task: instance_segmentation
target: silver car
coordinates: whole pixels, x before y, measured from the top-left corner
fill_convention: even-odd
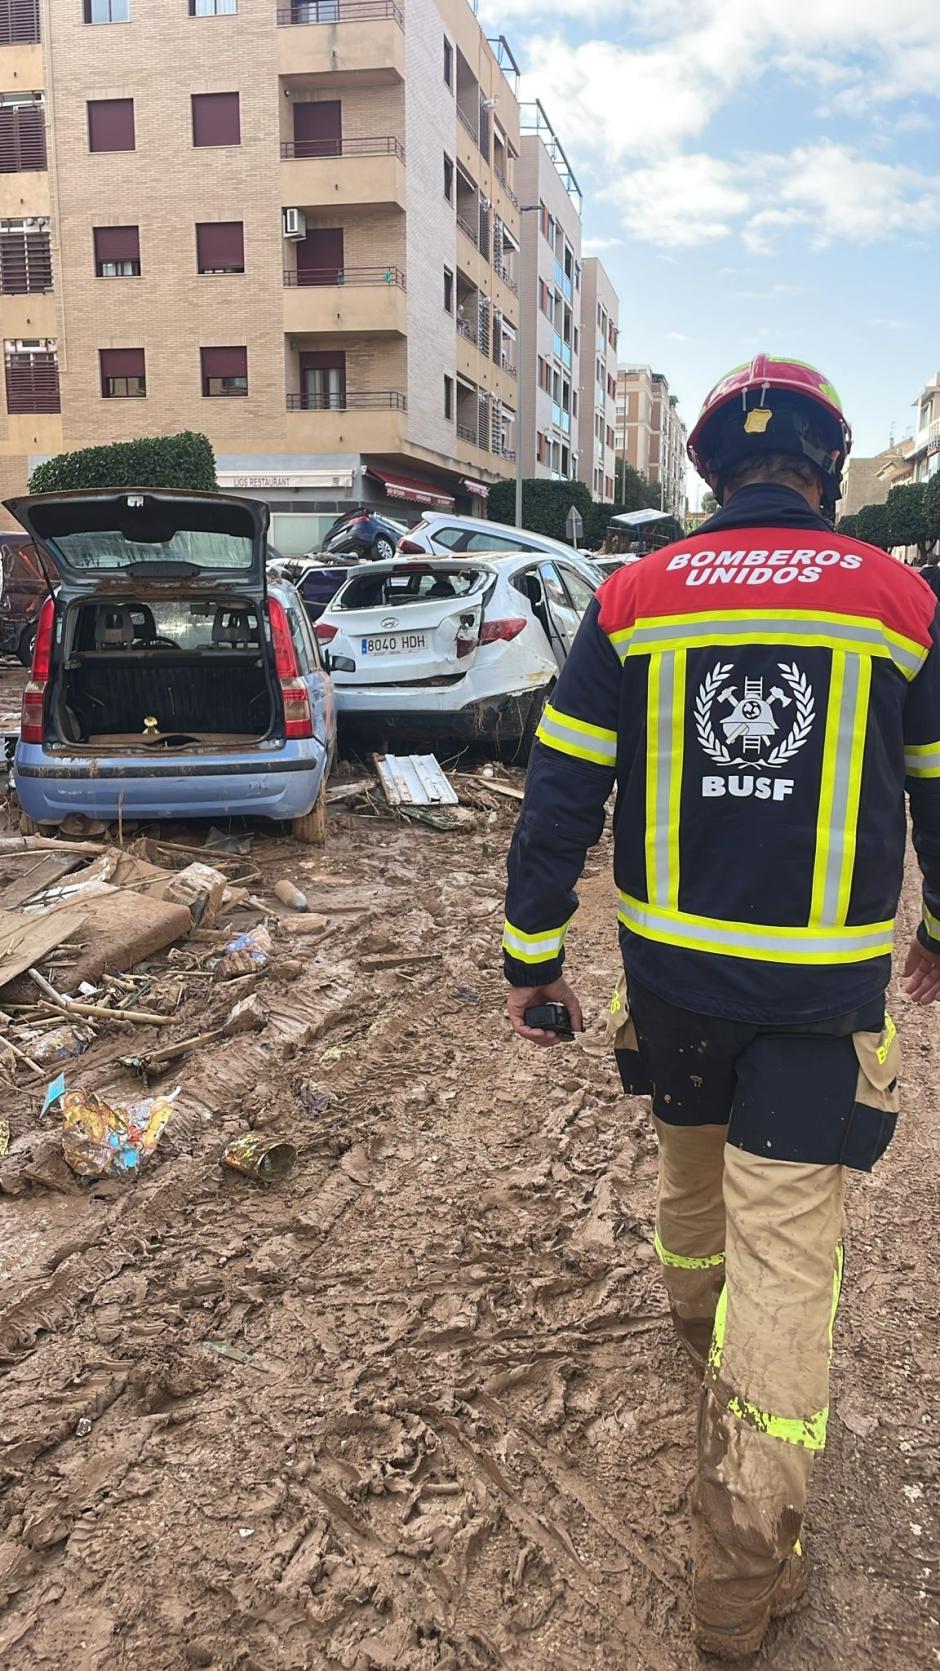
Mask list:
[[[570,561],[574,557],[586,565],[591,562],[566,544],[525,529],[477,518],[443,514],[433,514],[423,518],[404,534],[398,543],[398,554],[408,556],[431,554],[446,556],[461,556],[467,553],[497,555],[511,555],[532,552],[542,553]],[[596,573],[592,582],[596,587],[600,582],[600,575]]]

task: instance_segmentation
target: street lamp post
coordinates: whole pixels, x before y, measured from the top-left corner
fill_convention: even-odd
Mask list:
[[[527,393],[525,382],[525,349],[526,345],[525,326],[527,299],[527,290],[525,282],[523,238],[520,243],[520,263],[519,312],[517,330],[518,379],[517,444],[515,494],[515,526],[520,529],[523,525],[524,433],[523,416]],[[540,212],[540,203],[519,206],[520,217],[530,213]],[[536,257],[536,278],[539,262]]]

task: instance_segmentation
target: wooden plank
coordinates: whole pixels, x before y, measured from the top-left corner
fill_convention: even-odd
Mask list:
[[[496,794],[520,802],[524,801],[524,792],[518,788],[489,779],[474,773],[473,780],[483,788]]]
[[[12,910],[46,889],[83,863],[84,855],[69,855],[56,853],[47,855],[20,877],[0,892],[0,910]]]
[[[0,986],[4,985],[45,957],[52,950],[83,928],[86,917],[85,911],[67,911],[63,910],[26,917],[8,912],[0,913]]]
[[[431,754],[399,757],[389,754],[372,756],[388,803],[394,807],[405,805],[426,806],[458,804],[458,795],[453,785],[446,776],[435,756]]]

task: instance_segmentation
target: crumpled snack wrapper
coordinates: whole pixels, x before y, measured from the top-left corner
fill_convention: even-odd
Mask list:
[[[260,972],[267,966],[273,947],[271,936],[262,924],[237,936],[226,947],[216,969],[217,978],[226,979]]]
[[[62,1100],[63,1131],[62,1135],[63,1155],[72,1170],[81,1177],[101,1177],[111,1173],[125,1174],[136,1172],[142,1160],[151,1154],[174,1111],[178,1090],[169,1095],[144,1099],[127,1107],[111,1106],[91,1092],[78,1089],[66,1093]]]

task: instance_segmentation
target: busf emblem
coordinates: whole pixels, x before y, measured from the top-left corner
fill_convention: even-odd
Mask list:
[[[728,766],[752,765],[764,769],[775,769],[785,764],[803,747],[810,734],[816,716],[813,689],[795,663],[778,665],[783,680],[766,691],[764,678],[730,681],[735,666],[719,662],[701,683],[695,705],[695,723],[700,744],[709,758]],[[713,724],[716,708],[726,709],[717,721],[725,740],[720,739]]]

